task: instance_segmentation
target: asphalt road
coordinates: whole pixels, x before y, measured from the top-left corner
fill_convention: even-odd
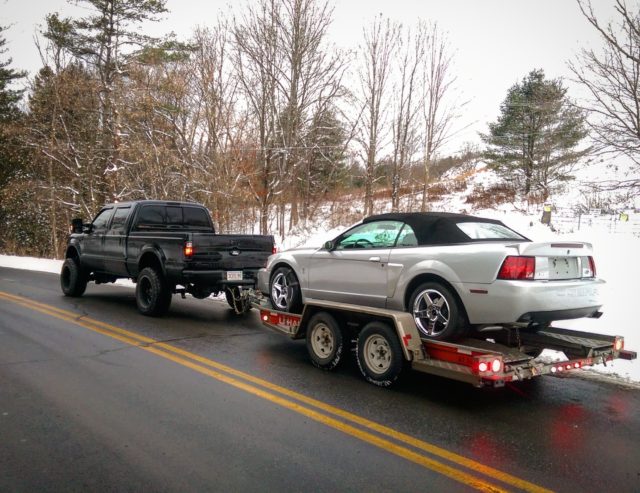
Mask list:
[[[486,390],[416,373],[409,374],[393,389],[379,389],[362,380],[351,357],[338,372],[325,373],[310,366],[303,341],[293,341],[262,328],[255,313],[237,318],[224,302],[174,298],[170,314],[158,320],[137,314],[132,288],[90,285],[82,299],[62,297],[56,275],[0,268],[0,491],[472,491],[640,491],[640,390],[576,377],[547,377],[502,389]]]

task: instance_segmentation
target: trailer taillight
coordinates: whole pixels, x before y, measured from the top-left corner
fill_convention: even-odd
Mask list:
[[[535,257],[527,256],[507,256],[504,261],[497,276],[498,279],[509,280],[532,280],[535,276]]]
[[[622,337],[616,337],[614,341],[614,350],[617,351],[621,351],[624,347],[624,338]]]
[[[482,359],[477,359],[473,367],[476,373],[481,374],[500,373],[503,368],[503,362],[501,357],[495,357],[491,358],[483,357]]]
[[[188,258],[192,257],[194,253],[193,243],[191,241],[187,241],[184,245],[184,256]]]

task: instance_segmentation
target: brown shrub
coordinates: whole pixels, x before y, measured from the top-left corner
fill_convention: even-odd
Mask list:
[[[470,194],[466,198],[465,203],[469,204],[474,208],[480,209],[489,208],[505,203],[514,202],[516,194],[515,190],[508,185],[504,184],[498,184],[485,188],[477,184]]]

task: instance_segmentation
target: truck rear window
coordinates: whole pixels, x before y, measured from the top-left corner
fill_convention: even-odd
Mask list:
[[[204,229],[211,231],[212,227],[208,213],[205,209],[198,207],[180,206],[147,205],[142,207],[138,215],[135,229],[195,229]]]
[[[201,208],[191,207],[183,207],[183,217],[184,225],[188,227],[201,228],[205,228],[210,229],[211,225],[208,214],[205,210]]]

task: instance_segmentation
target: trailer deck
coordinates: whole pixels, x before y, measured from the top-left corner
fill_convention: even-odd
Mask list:
[[[620,359],[632,360],[637,358],[637,352],[624,349],[624,337],[612,336],[553,327],[535,332],[513,327],[478,333],[475,337],[467,338],[453,342],[438,341],[421,338],[411,314],[405,312],[332,302],[313,300],[306,303],[300,315],[273,310],[268,300],[260,299],[252,304],[259,310],[262,324],[293,339],[305,338],[310,320],[316,313],[327,313],[340,322],[341,330],[350,336],[357,335],[361,327],[373,321],[385,324],[393,329],[400,344],[404,358],[414,370],[469,383],[477,387],[502,387],[508,382],[521,381],[548,374],[556,375]],[[546,362],[536,358],[545,348],[564,353],[568,360],[553,362]],[[373,373],[364,368],[360,357],[358,363],[365,378],[374,384],[386,386],[392,384],[394,380],[376,378],[375,367]],[[307,337],[310,354],[313,350]]]

